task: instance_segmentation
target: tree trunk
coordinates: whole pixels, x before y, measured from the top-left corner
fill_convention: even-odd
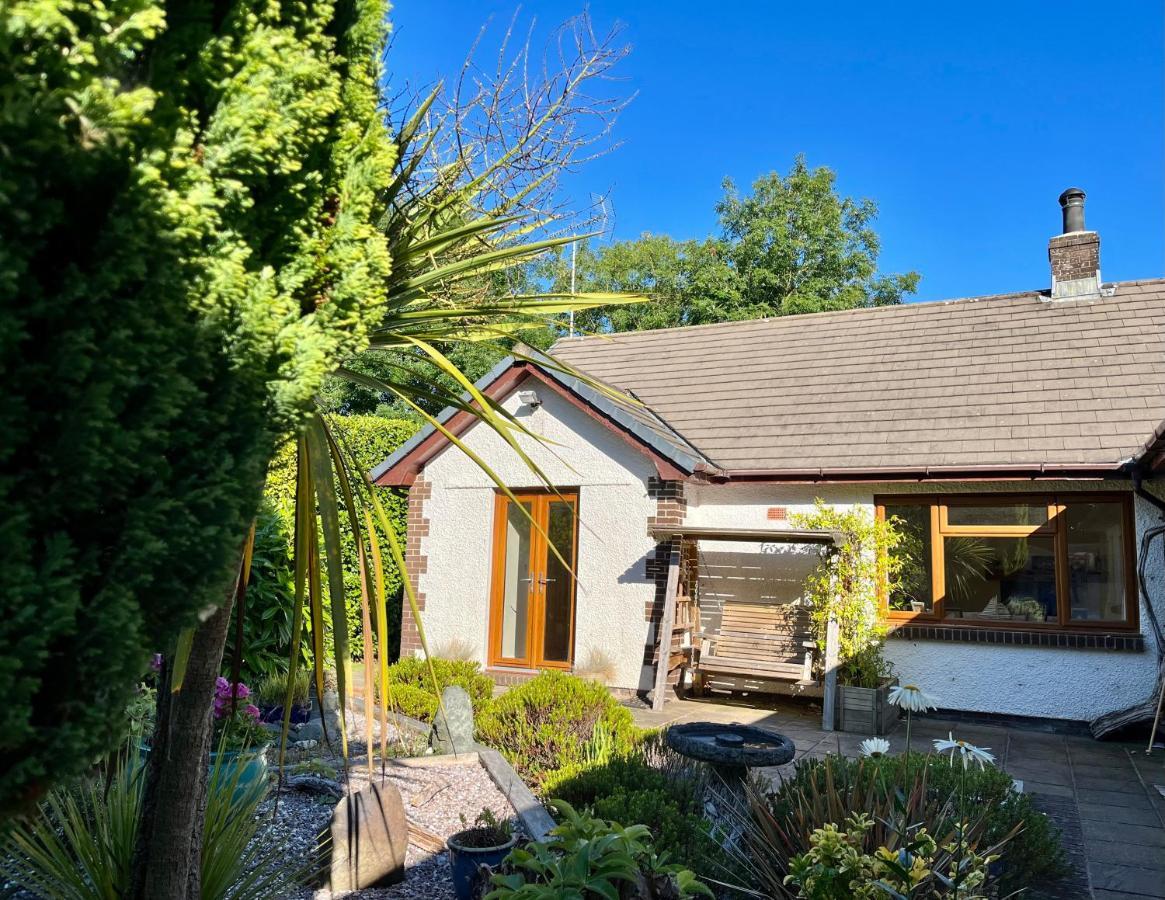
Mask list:
[[[219,674],[235,590],[225,603],[195,630],[182,689],[174,694],[169,690],[172,660],[167,659],[159,692],[157,721],[148,766],[142,817],[135,846],[129,900],[200,900],[200,862],[212,725],[211,713],[215,680]]]

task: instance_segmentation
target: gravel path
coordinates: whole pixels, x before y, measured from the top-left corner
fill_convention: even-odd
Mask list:
[[[483,808],[489,808],[500,818],[509,818],[517,828],[518,822],[513,807],[479,764],[458,765],[388,766],[388,780],[400,791],[408,819],[445,838],[463,828],[461,815],[471,824]],[[305,888],[288,896],[293,900],[329,900],[340,897],[373,900],[450,900],[454,897],[445,853],[431,854],[409,844],[404,882],[395,886],[334,895],[329,890]],[[282,847],[284,859],[309,860],[317,836],[328,824],[335,803],[330,799],[319,799],[296,792],[285,792],[280,799],[277,818],[264,829],[264,837]],[[351,777],[353,788],[359,789],[368,783],[368,771],[353,767]],[[269,815],[275,801],[269,799],[262,812]]]

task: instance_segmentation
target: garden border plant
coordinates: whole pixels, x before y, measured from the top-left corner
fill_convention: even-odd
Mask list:
[[[737,861],[757,871],[769,887],[783,882],[790,859],[809,850],[812,832],[828,824],[841,825],[854,813],[871,813],[876,823],[866,835],[866,848],[871,852],[894,841],[887,824],[896,821],[923,824],[940,844],[948,842],[962,806],[976,844],[986,847],[1002,844],[999,884],[1004,893],[1037,885],[1066,873],[1066,863],[1056,827],[1035,808],[1029,796],[1016,792],[1011,776],[993,766],[963,768],[958,761],[933,754],[911,753],[851,759],[837,755],[799,761],[791,774],[772,793],[751,787],[747,826],[749,858]]]
[[[545,779],[558,770],[584,762],[597,726],[601,725],[613,753],[624,753],[631,749],[638,733],[630,712],[616,701],[605,686],[558,671],[544,671],[535,677],[509,690],[489,703],[476,719],[477,739],[501,752],[526,782],[539,791]]]

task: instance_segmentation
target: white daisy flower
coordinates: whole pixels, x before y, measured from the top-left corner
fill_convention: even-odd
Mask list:
[[[924,712],[929,709],[937,709],[937,699],[928,695],[917,686],[912,684],[896,685],[891,687],[888,699],[891,704],[912,712]]]
[[[884,739],[875,737],[867,739],[861,742],[860,747],[861,755],[865,757],[878,758],[888,755],[890,750],[890,742]]]
[[[995,759],[992,753],[986,752],[991,748],[980,748],[965,741],[953,738],[953,733],[949,732],[948,739],[938,739],[934,740],[935,751],[939,753],[950,751],[953,757],[957,752],[960,756],[965,769],[969,761],[973,761],[979,764],[980,768],[984,768],[988,764],[993,764]]]

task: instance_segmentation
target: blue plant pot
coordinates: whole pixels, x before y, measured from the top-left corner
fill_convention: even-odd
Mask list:
[[[270,724],[281,724],[283,717],[283,709],[281,705],[267,707],[262,707],[261,721]],[[292,706],[290,718],[290,724],[303,724],[309,720],[311,711],[311,705],[303,706]]]
[[[255,783],[265,779],[267,773],[266,746],[244,750],[233,750],[210,753],[210,772],[213,773],[217,764],[222,779],[236,783],[236,795],[244,792]]]
[[[217,762],[220,770],[220,778],[230,782],[237,778],[234,794],[237,797],[243,794],[254,784],[265,779],[267,774],[266,754],[269,744],[246,750],[234,750],[210,753],[209,774],[213,775]],[[146,765],[151,747],[144,743],[140,743],[138,749],[142,767]]]
[[[458,900],[469,900],[473,897],[478,877],[478,866],[487,865],[493,868],[499,866],[517,842],[517,836],[512,836],[504,845],[482,848],[465,846],[461,841],[462,837],[477,829],[471,829],[458,833],[448,838],[446,843],[449,853],[449,860],[455,893]]]

